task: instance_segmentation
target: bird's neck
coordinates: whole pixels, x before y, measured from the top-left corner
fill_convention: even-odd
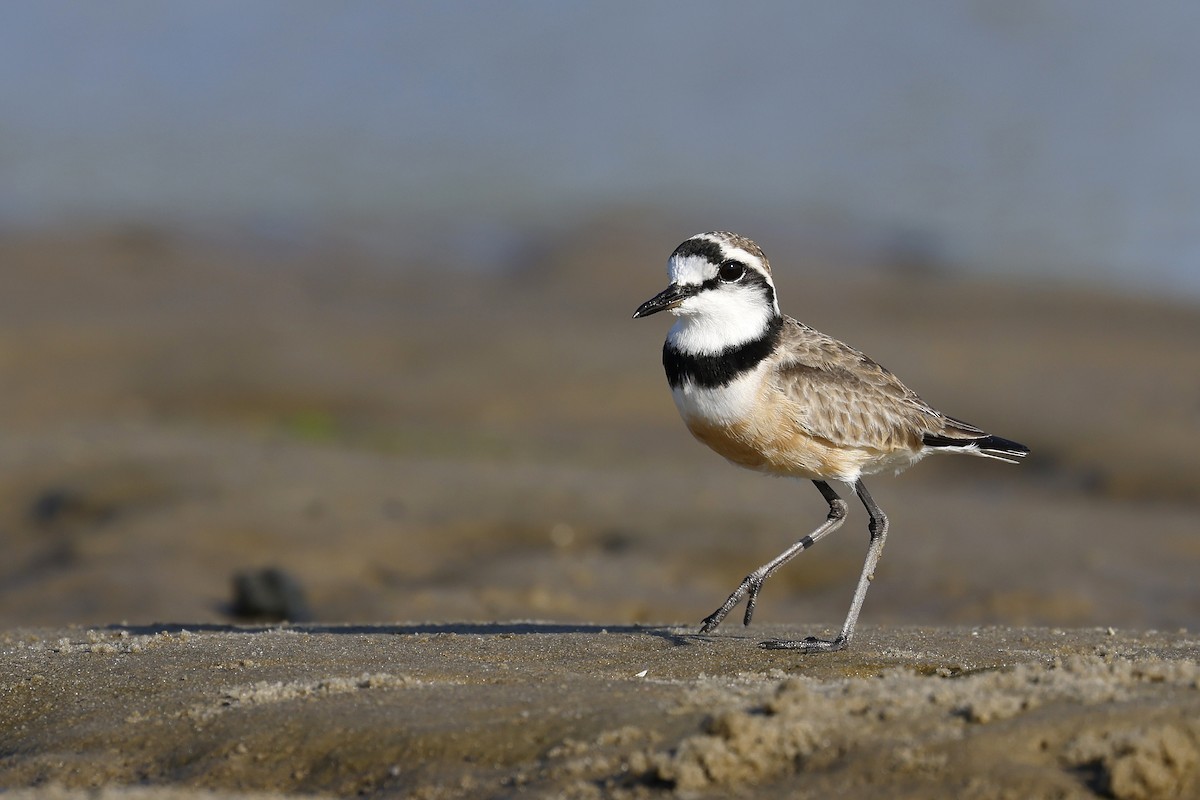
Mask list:
[[[707,388],[726,386],[742,374],[755,368],[774,351],[783,328],[783,316],[772,313],[754,325],[731,329],[728,325],[715,330],[709,319],[694,317],[682,317],[672,328],[664,345],[663,361],[668,380],[673,389],[688,383]]]

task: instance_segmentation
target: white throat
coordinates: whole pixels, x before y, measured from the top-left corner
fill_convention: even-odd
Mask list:
[[[768,328],[770,321],[777,312],[773,306],[767,304],[761,292],[750,287],[733,291],[707,291],[690,298],[671,312],[679,317],[668,333],[668,341],[679,351],[693,355],[716,355],[728,349],[762,337]]]

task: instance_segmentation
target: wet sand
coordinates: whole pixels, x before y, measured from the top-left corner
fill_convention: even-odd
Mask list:
[[[0,716],[0,787],[54,785],[38,796],[101,786],[182,786],[213,791],[393,795],[420,797],[601,796],[888,797],[1075,797],[1164,798],[1194,796],[1200,787],[1200,641],[1195,635],[1059,629],[866,627],[851,651],[817,657],[761,650],[758,637],[799,635],[782,628],[699,637],[681,628],[518,623],[245,627],[171,625],[13,631],[3,636],[4,703]]]
[[[809,658],[759,650],[761,638],[828,633],[842,621],[865,550],[865,516],[854,507],[845,528],[771,579],[748,630],[732,617],[714,636],[691,633],[745,574],[821,521],[825,507],[813,487],[737,471],[689,439],[677,417],[658,364],[665,324],[628,319],[635,305],[661,288],[664,254],[685,234],[615,221],[545,244],[505,275],[439,265],[407,270],[354,251],[267,252],[136,231],[0,238],[0,444],[0,658],[0,786],[54,797],[85,789],[461,796],[655,794],[767,796],[1170,797],[1196,794],[1200,537],[1200,311],[1180,303],[1059,288],[959,281],[932,274],[846,271],[773,252],[784,310],[871,353],[938,407],[1034,448],[1020,468],[977,459],[929,459],[901,477],[879,476],[870,486],[894,526],[852,651]],[[241,627],[234,577],[277,569],[302,593],[303,625]],[[614,262],[614,236],[628,245]]]

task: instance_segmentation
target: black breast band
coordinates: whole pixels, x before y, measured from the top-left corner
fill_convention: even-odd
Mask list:
[[[670,386],[674,389],[687,382],[706,388],[714,388],[728,385],[742,373],[752,369],[772,353],[780,337],[783,325],[783,317],[775,316],[770,321],[767,328],[761,337],[727,349],[715,355],[695,355],[686,353],[674,347],[669,341],[663,345],[663,363]]]

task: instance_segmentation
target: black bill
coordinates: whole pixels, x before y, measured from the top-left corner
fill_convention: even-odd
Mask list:
[[[673,283],[664,290],[639,306],[632,317],[636,319],[674,308],[696,292],[699,287],[695,286],[683,286]]]

